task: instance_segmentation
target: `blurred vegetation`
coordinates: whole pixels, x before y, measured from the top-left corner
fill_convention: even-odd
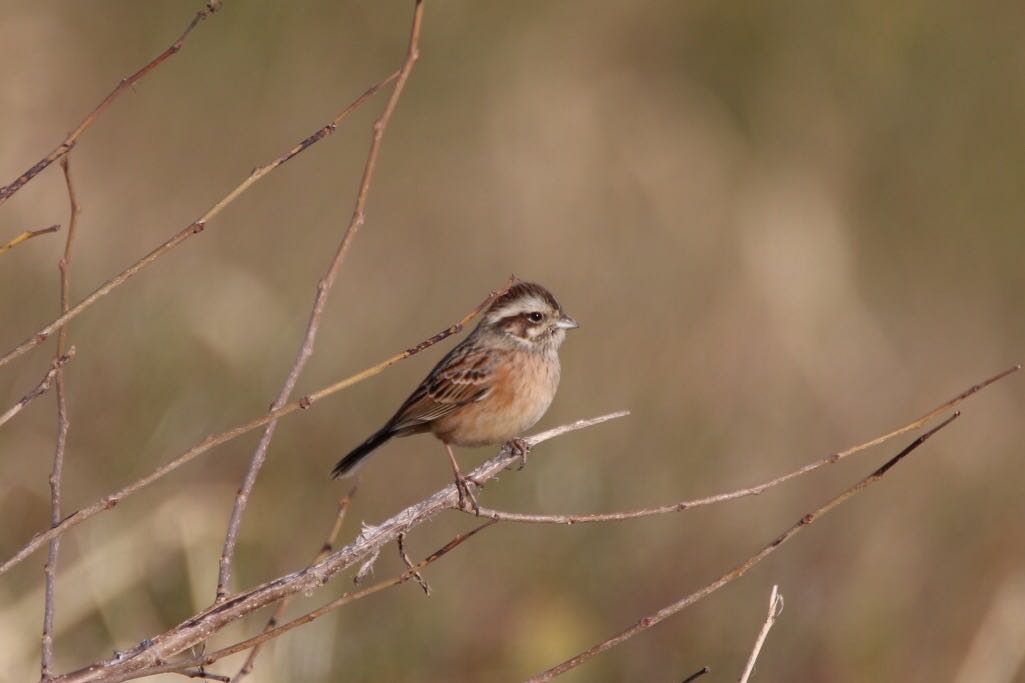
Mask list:
[[[541,427],[626,407],[633,417],[544,444],[525,469],[486,489],[481,503],[509,510],[584,512],[660,503],[747,485],[895,426],[1025,356],[1025,172],[1022,3],[428,2],[419,61],[385,141],[366,222],[335,289],[301,393],[352,373],[450,324],[511,272],[547,284],[583,326],[563,347],[563,388]],[[758,681],[948,680],[959,671],[988,616],[1023,574],[1025,383],[1015,376],[965,405],[965,416],[886,479],[726,590],[564,678],[570,681],[673,681],[708,663],[723,680],[739,674],[762,619],[770,586],[778,582],[788,604],[759,658]],[[379,96],[328,139],[270,175],[194,239],[74,321],[69,334],[79,353],[66,372],[72,421],[63,500],[70,511],[143,474],[208,435],[263,412],[276,394],[300,340],[318,279],[349,217]],[[709,580],[893,452],[896,444],[756,498],[657,519],[572,528],[499,525],[427,570],[431,599],[411,584],[362,602],[279,640],[260,655],[253,681],[510,681],[545,668]],[[72,275],[75,301],[197,216],[250,172],[307,135],[402,60],[409,23],[409,3],[226,1],[177,54],[110,109],[72,153],[83,212]],[[58,586],[57,668],[79,667],[174,624],[213,599],[217,559],[234,492],[257,438],[254,433],[215,451],[65,536]],[[165,0],[57,4],[6,0],[0,30],[0,182],[10,181],[48,150],[122,78],[168,45],[201,3]],[[443,352],[440,346],[282,423],[243,525],[236,579],[240,588],[301,567],[326,534],[342,486],[326,476],[333,462],[380,423]],[[50,394],[0,430],[0,552],[6,558],[46,524],[55,417]],[[0,348],[9,349],[55,316],[62,233],[37,238],[0,257]],[[367,465],[346,534],[382,518],[449,481],[442,449],[428,438],[391,443]],[[0,579],[0,681],[26,681],[37,672],[43,552]],[[0,209],[0,243],[27,228],[67,221],[66,195],[56,164]],[[38,350],[0,370],[0,409],[11,405],[44,374],[50,353]],[[422,557],[469,523],[454,513],[409,538],[410,554]],[[976,669],[960,680],[1025,680],[1020,651],[997,649],[988,661],[1005,663],[1008,677],[987,679]],[[344,577],[293,612],[346,589]],[[399,557],[385,556],[377,575],[400,570]],[[1007,630],[1025,628],[1021,602]],[[260,628],[262,615],[222,639]]]

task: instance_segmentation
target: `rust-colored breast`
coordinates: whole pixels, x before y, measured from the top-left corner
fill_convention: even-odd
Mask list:
[[[495,367],[491,392],[481,400],[467,405],[433,422],[430,429],[440,440],[459,446],[480,446],[500,443],[521,435],[541,418],[551,403],[559,383],[560,369],[557,355],[518,351],[512,351]]]

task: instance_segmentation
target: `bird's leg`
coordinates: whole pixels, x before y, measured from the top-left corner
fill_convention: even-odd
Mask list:
[[[444,443],[445,448],[453,471],[456,486],[459,496],[459,508],[463,510],[467,510],[467,501],[469,501],[469,508],[473,510],[475,515],[480,515],[479,506],[474,495],[469,486],[468,481],[480,487],[481,483],[471,477],[463,475],[455,457],[450,444]]]
[[[517,470],[521,470],[526,466],[527,460],[527,456],[531,448],[531,444],[521,437],[517,437],[509,440],[506,444],[506,447],[512,455],[516,456],[520,459],[520,464]]]

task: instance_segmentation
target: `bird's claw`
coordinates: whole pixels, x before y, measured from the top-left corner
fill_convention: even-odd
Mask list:
[[[527,465],[527,457],[532,446],[525,439],[517,437],[512,439],[507,442],[506,446],[511,454],[519,458],[520,463],[517,471],[521,470]]]
[[[459,497],[458,502],[459,509],[467,512],[472,511],[476,516],[480,516],[480,507],[469,485],[471,483],[478,487],[483,487],[483,484],[471,476],[463,475],[457,475],[455,479],[455,483]]]

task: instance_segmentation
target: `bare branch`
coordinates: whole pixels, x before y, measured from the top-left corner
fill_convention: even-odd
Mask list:
[[[485,508],[480,508],[480,515],[501,521],[542,524],[565,524],[598,523],[629,520],[677,512],[759,494],[786,482],[842,460],[857,453],[864,451],[922,426],[952,407],[986,387],[1020,369],[1021,365],[1015,365],[973,386],[914,420],[898,428],[842,451],[836,452],[758,485],[696,499],[686,500],[656,507],[606,513],[588,514],[535,514],[499,511]]]
[[[166,632],[143,641],[120,656],[53,679],[62,683],[85,683],[92,680],[110,683],[136,677],[144,670],[156,666],[200,643],[239,619],[288,596],[317,590],[337,574],[352,567],[384,546],[396,540],[399,534],[408,532],[458,504],[459,495],[454,482],[424,500],[410,506],[379,525],[366,529],[353,541],[314,565],[273,580],[214,605]],[[525,442],[532,446],[564,434],[596,425],[629,414],[623,411],[564,425],[526,438]],[[505,448],[471,473],[474,479],[485,483],[520,459]]]
[[[880,479],[894,466],[934,434],[948,425],[959,416],[959,411],[955,413],[923,434],[868,476],[813,511],[803,516],[793,525],[754,554],[704,587],[648,616],[642,618],[628,628],[549,669],[529,679],[525,683],[543,683],[579,666],[594,657],[618,645],[688,607],[742,576],[781,546],[815,521]]]
[[[210,0],[197,12],[181,35],[164,51],[136,72],[121,80],[118,84],[57,147],[12,182],[0,189],[0,206],[22,187],[56,160],[68,154],[75,145],[78,139],[121,94],[131,88],[150,72],[166,60],[180,51],[186,39],[196,26],[219,7],[220,0]]]
[[[222,658],[256,647],[293,629],[306,624],[333,610],[400,584],[412,579],[423,569],[448,553],[479,532],[496,523],[488,521],[463,534],[458,535],[419,563],[410,567],[401,574],[358,591],[347,593],[321,607],[276,628],[262,633],[246,640],[194,659],[169,665],[160,665],[139,671],[125,677],[104,678],[104,683],[109,683],[173,671],[180,667],[191,666],[209,665]]]
[[[338,501],[337,513],[329,534],[311,563],[312,564],[319,562],[332,552],[334,544],[341,529],[348,509],[357,490],[356,485]],[[238,683],[251,673],[255,664],[255,660],[261,649],[262,643],[258,643],[251,649],[243,665],[231,680],[232,683]],[[271,631],[277,626],[290,602],[290,598],[285,598],[278,603],[271,617],[264,628],[264,633]]]
[[[148,475],[98,500],[63,519],[59,524],[37,534],[13,556],[0,565],[0,576],[19,563],[45,543],[97,514],[114,507],[124,499],[217,446],[232,440],[264,425],[274,419],[291,414],[301,409],[307,409],[320,400],[376,375],[389,367],[426,349],[460,331],[510,285],[505,288],[493,291],[459,321],[442,331],[392,356],[377,364],[325,387],[281,408],[217,434],[212,435]]]
[[[306,330],[297,355],[271,410],[279,408],[287,403],[305,365],[312,355],[326,302],[351,244],[364,222],[366,203],[385,131],[395,110],[411,71],[419,55],[419,39],[422,22],[423,0],[416,0],[406,59],[400,70],[393,90],[384,110],[373,126],[371,142],[351,219],[327,271],[317,285],[316,294]],[[216,600],[220,601],[226,598],[230,589],[233,561],[239,528],[253,487],[264,462],[277,426],[277,419],[268,423],[254,452],[242,484],[238,490],[228,525],[219,565]]]
[[[38,384],[9,409],[0,416],[0,427],[19,413],[32,401],[39,396],[48,391],[61,367],[74,357],[76,349],[71,347],[68,352],[57,358],[52,362],[49,370]]]
[[[334,133],[340,123],[375,93],[398,76],[397,71],[371,87],[337,115],[333,120],[266,165],[253,170],[248,177],[199,217],[122,272],[110,279],[63,314],[42,328],[0,359],[0,367],[42,343],[51,334],[72,319],[191,237],[204,231],[209,222],[264,176],[326,137]]]
[[[21,243],[38,236],[55,232],[60,229],[60,225],[56,224],[45,228],[34,230],[30,230],[24,231],[5,244],[0,246],[0,253],[6,252]]]
[[[61,485],[64,457],[70,424],[62,369],[58,367],[55,379],[55,388],[57,400],[57,432],[53,463],[49,481],[51,500],[51,525],[57,525],[61,519]],[[41,677],[44,681],[52,675],[54,622],[56,609],[55,590],[56,568],[60,547],[60,538],[54,538],[49,543],[47,560],[44,566],[44,613],[41,650]],[[69,228],[62,257],[59,261],[60,283],[60,307],[62,314],[68,310],[70,291],[70,260],[80,210],[70,169],[70,154],[60,160],[69,200]],[[56,358],[63,356],[67,345],[67,327],[60,327],[57,340]]]
[[[770,595],[768,613],[765,621],[757,637],[745,668],[740,678],[738,683],[748,683],[754,668],[755,663],[769,631],[778,617],[782,613],[783,605],[783,596],[778,593],[778,586],[774,585]]]

